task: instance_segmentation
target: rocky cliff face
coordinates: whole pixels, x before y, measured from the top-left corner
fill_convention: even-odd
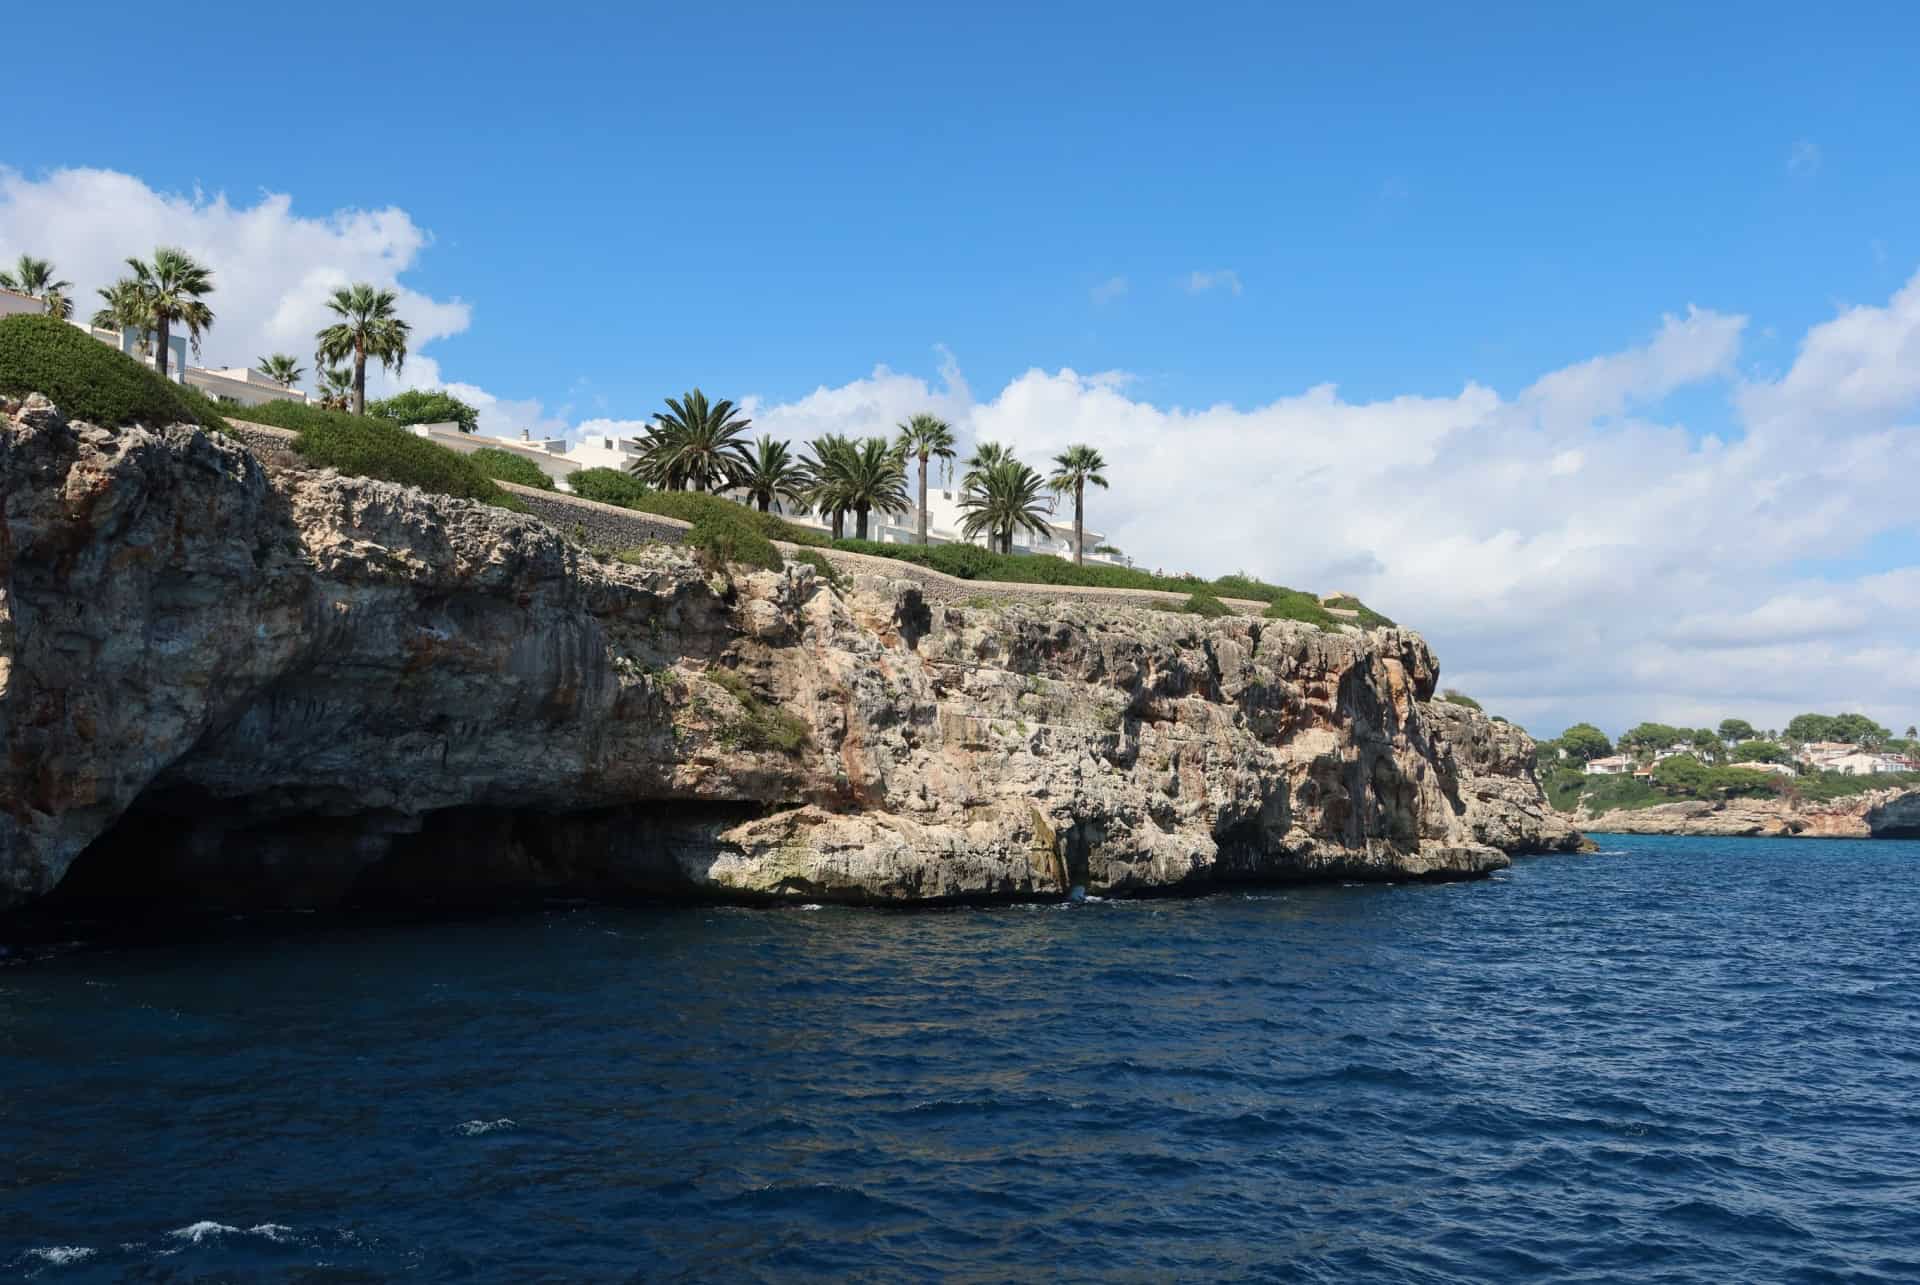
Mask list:
[[[1438,669],[1419,636],[1395,630],[1328,635],[1297,625],[1071,604],[1056,609],[932,606],[912,583],[865,576],[835,590],[802,565],[778,573],[706,572],[677,547],[648,548],[631,563],[599,561],[535,520],[373,481],[263,466],[243,448],[188,428],[106,430],[70,423],[37,399],[7,406],[0,448],[0,905],[54,898],[156,898],[215,905],[312,905],[547,892],[880,902],[1194,890],[1231,881],[1475,876],[1507,864],[1507,853],[1574,848],[1580,838],[1544,806],[1524,734],[1429,700]]]
[[[1697,835],[1723,837],[1890,838],[1920,837],[1920,791],[1880,790],[1826,802],[1796,802],[1772,799],[1735,799],[1722,802],[1694,801],[1657,805],[1643,809],[1611,811],[1579,818],[1583,829],[1597,833]]]

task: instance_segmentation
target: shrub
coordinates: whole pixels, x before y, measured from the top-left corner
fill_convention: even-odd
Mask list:
[[[1484,710],[1481,703],[1456,689],[1448,688],[1442,691],[1441,699],[1445,702],[1466,707],[1478,711]]]
[[[228,426],[210,401],[164,379],[138,361],[97,340],[84,331],[55,318],[33,313],[0,318],[0,393],[19,397],[35,391],[46,395],[67,417],[110,428],[137,423],[156,428],[178,423],[196,423],[209,430],[225,431]]]
[[[744,677],[734,671],[717,668],[707,671],[706,677],[731,695],[742,707],[744,717],[722,729],[721,739],[751,750],[772,750],[792,754],[804,748],[810,739],[810,729],[806,722],[783,708],[768,705],[760,700]]]
[[[1235,614],[1216,595],[1202,591],[1190,595],[1181,609],[1185,613],[1197,615],[1208,618],[1217,618]]]
[[[1393,627],[1394,621],[1367,607],[1360,600],[1350,597],[1337,597],[1323,604],[1330,608],[1354,611],[1356,615],[1355,623],[1366,629],[1385,627]]]
[[[392,397],[367,403],[366,410],[367,415],[407,425],[454,422],[462,432],[472,433],[477,430],[477,409],[442,390],[415,390],[404,391]]]
[[[624,507],[696,523],[704,516],[712,516],[758,534],[763,540],[778,540],[814,547],[826,547],[832,542],[821,533],[797,526],[771,514],[767,514],[725,498],[697,492],[649,491],[630,500]]]
[[[531,460],[503,448],[485,447],[469,453],[466,457],[483,473],[492,479],[549,491],[556,490],[553,480]]]
[[[624,507],[633,507],[634,502],[648,493],[648,488],[635,476],[623,470],[607,467],[597,467],[573,472],[565,479],[572,493],[587,500]]]
[[[477,500],[505,508],[523,511],[524,505],[498,488],[470,458],[411,433],[387,421],[287,403],[273,403],[275,416],[301,421],[294,448],[312,467],[331,467],[348,474],[396,482],[438,494]]]
[[[1341,622],[1329,613],[1314,595],[1297,590],[1281,589],[1271,600],[1263,615],[1269,619],[1296,621],[1314,625],[1326,631],[1335,631]]]
[[[733,515],[709,510],[695,519],[685,538],[685,543],[700,554],[706,564],[715,569],[734,562],[776,571],[783,565],[780,553],[769,540],[750,524]]]

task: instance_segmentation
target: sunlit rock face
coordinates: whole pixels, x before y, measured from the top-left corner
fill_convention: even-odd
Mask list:
[[[1506,865],[1509,853],[1571,849],[1580,839],[1544,805],[1525,734],[1456,707],[1430,704],[1438,668],[1423,640],[1404,629],[1338,632],[1242,617],[1215,620],[1096,604],[952,606],[929,603],[915,583],[865,575],[836,590],[807,568],[707,571],[673,545],[602,561],[535,519],[384,483],[262,464],[243,447],[188,427],[95,429],[33,400],[5,404],[0,429],[0,905],[54,897],[262,907],[508,899],[549,893],[891,903],[1200,890],[1232,882],[1470,877]]]

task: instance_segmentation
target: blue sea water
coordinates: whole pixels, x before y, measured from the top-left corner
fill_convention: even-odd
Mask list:
[[[47,1280],[845,1280],[1886,1281],[1920,1280],[1920,843],[1602,838],[1607,855],[1535,858],[1486,883],[1274,890],[1190,900],[924,912],[568,907],[458,920],[247,923],[199,944],[88,945],[0,970],[0,1274]]]

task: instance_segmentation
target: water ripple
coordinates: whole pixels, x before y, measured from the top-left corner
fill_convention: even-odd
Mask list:
[[[206,942],[12,952],[0,1012],[0,1274],[39,1280],[200,1279],[1132,1280],[1278,1278],[1306,1281],[1915,1281],[1920,1269],[1920,844],[1610,838],[1608,857],[1524,861],[1497,881],[1445,887],[1291,889],[1203,899],[901,914],[568,907],[485,919],[249,925]]]

